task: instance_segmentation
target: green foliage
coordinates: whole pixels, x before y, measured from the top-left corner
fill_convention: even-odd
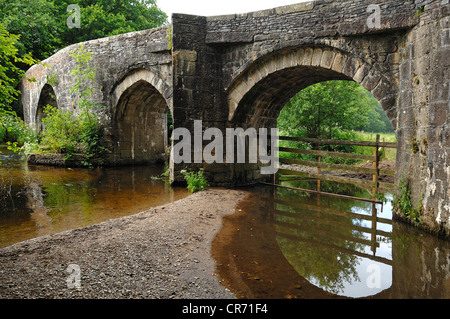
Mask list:
[[[70,90],[74,99],[74,108],[77,106],[84,110],[91,111],[95,108],[101,107],[101,105],[93,103],[90,98],[94,92],[94,88],[90,85],[95,79],[97,69],[90,66],[90,62],[92,58],[92,54],[86,49],[84,45],[79,45],[76,49],[70,52],[70,56],[74,59],[76,63],[76,67],[71,71],[71,75],[73,75],[76,79]]]
[[[71,112],[58,109],[49,105],[44,110],[46,116],[42,121],[46,129],[42,132],[41,139],[41,149],[51,152],[66,154],[67,159],[73,156],[74,153],[80,153],[85,155],[87,160],[84,165],[89,166],[89,160],[101,154],[103,150],[101,143],[102,137],[101,126],[96,117],[85,110],[78,116]]]
[[[57,51],[63,45],[62,40],[58,38],[58,34],[62,31],[59,21],[56,15],[56,9],[53,1],[43,0],[0,0],[0,19],[4,24],[5,27],[9,32],[22,35],[18,44],[19,54],[31,53],[33,57],[42,60],[48,57]]]
[[[169,26],[167,34],[168,48],[168,50],[172,50],[173,46],[173,33],[172,28],[173,27]]]
[[[77,78],[71,89],[74,101],[73,107],[81,110],[79,116],[71,112],[58,109],[49,105],[44,110],[46,116],[42,121],[45,127],[42,133],[41,148],[51,152],[56,152],[66,154],[66,158],[70,158],[75,153],[80,153],[85,155],[86,159],[83,163],[87,166],[92,166],[91,159],[99,156],[103,153],[104,149],[102,145],[103,133],[97,110],[103,106],[99,104],[93,103],[90,99],[95,90],[90,85],[90,81],[94,80],[96,72],[95,68],[90,67],[91,54],[81,44],[77,49],[71,52],[71,56],[76,60],[76,67],[72,70],[71,74]]]
[[[37,137],[35,133],[17,116],[15,112],[2,109],[0,109],[0,142],[9,142],[16,143],[21,146],[27,143],[34,143],[37,141]]]
[[[306,138],[348,140],[367,140],[361,138],[364,129],[369,132],[392,132],[393,130],[388,118],[378,102],[371,94],[356,82],[344,81],[329,81],[315,84],[304,89],[291,99],[282,110],[278,118],[278,127],[282,135]],[[327,151],[349,153],[358,153],[372,155],[373,148],[369,150],[357,146],[339,145],[321,145],[322,150]],[[318,145],[298,142],[282,141],[279,146],[306,149],[317,149]],[[288,153],[281,153],[282,158],[292,158],[316,161],[317,156]],[[353,164],[358,162],[354,160],[325,157],[322,162]],[[375,137],[368,139],[374,141]]]
[[[349,81],[329,81],[315,84],[308,87],[301,91],[288,102],[280,114],[278,120],[278,126],[280,130],[285,132],[291,136],[300,136],[310,138],[330,139],[339,134],[334,131],[347,131],[356,129],[360,130],[365,129],[369,125],[375,130],[379,132],[385,130],[384,123],[380,118],[380,113],[383,113],[376,99],[358,83]]]
[[[131,0],[125,1],[113,0],[102,0],[93,2],[89,0],[63,0],[54,2],[57,8],[56,15],[63,24],[60,37],[65,45],[87,41],[93,39],[116,35],[124,33],[154,28],[162,25],[167,22],[167,15],[157,7],[155,0]],[[81,27],[70,29],[64,26],[71,13],[66,11],[69,4],[79,4],[81,11]]]
[[[16,88],[21,78],[23,77],[24,73],[17,65],[20,63],[29,66],[37,62],[28,54],[20,54],[17,47],[20,36],[9,33],[5,28],[1,22],[0,24],[0,110],[11,110],[11,105],[17,98],[19,92]]]
[[[420,17],[420,16],[424,11],[424,6],[420,6],[418,10],[416,12],[416,17]]]
[[[81,126],[79,118],[70,112],[65,112],[49,105],[44,110],[46,117],[41,120],[45,126],[41,136],[41,148],[53,152],[68,154],[69,158],[77,150],[79,139]]]
[[[205,178],[204,177],[204,169],[200,169],[197,174],[193,171],[182,170],[181,173],[183,174],[188,185],[187,187],[190,192],[193,193],[205,190],[209,185]]]
[[[417,208],[414,208],[412,203],[411,196],[411,191],[408,186],[408,182],[406,176],[402,176],[400,181],[399,188],[400,193],[398,195],[394,195],[394,202],[397,208],[403,214],[407,217],[411,219],[417,226],[422,220],[420,216],[422,210],[423,204],[423,195],[422,195]]]
[[[380,136],[380,141],[390,142],[393,143],[397,143],[396,137],[394,133],[371,133],[359,131],[355,131],[356,139],[358,141],[376,141],[376,135],[379,134]],[[388,161],[396,161],[397,150],[392,148],[384,148],[384,155],[382,150],[379,152],[383,155],[382,159]],[[374,147],[355,146],[355,152],[358,154],[373,155]]]
[[[0,19],[9,32],[23,35],[19,44],[20,55],[31,52],[32,56],[41,60],[47,58],[63,47],[76,43],[123,33],[148,29],[160,26],[167,22],[167,15],[156,6],[155,0],[136,0],[120,1],[102,0],[98,1],[78,0],[0,0]],[[67,7],[72,4],[79,4],[81,11],[81,28],[68,28],[66,24],[67,19],[74,12],[67,12]]]

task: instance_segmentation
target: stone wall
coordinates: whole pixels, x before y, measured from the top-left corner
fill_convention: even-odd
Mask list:
[[[423,224],[428,230],[448,237],[450,233],[450,162],[449,158],[450,148],[450,105],[449,101],[450,31],[449,5],[447,0],[431,2],[424,6],[424,11],[420,16],[420,23],[404,36],[399,49],[401,64],[399,68],[400,76],[398,103],[398,120],[397,135],[400,148],[397,161],[397,181],[406,176],[411,190],[414,207],[418,207],[422,198],[423,201]],[[398,213],[397,217],[405,217]]]

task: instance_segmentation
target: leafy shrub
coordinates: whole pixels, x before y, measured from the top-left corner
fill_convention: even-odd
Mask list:
[[[417,208],[414,208],[412,203],[411,196],[411,191],[408,186],[408,182],[407,177],[403,175],[400,181],[399,186],[399,194],[394,194],[394,202],[396,206],[400,211],[403,214],[414,222],[417,227],[422,221],[422,219],[420,215],[423,207],[423,193],[420,199]]]
[[[21,146],[27,143],[34,143],[37,141],[37,137],[35,133],[17,116],[15,112],[3,110],[0,109],[0,142],[15,142]]]
[[[200,169],[198,173],[193,172],[195,171],[190,171],[182,170],[181,173],[183,174],[188,185],[187,187],[190,192],[193,193],[205,190],[209,185],[205,178],[204,177],[204,168]]]
[[[45,128],[41,136],[41,146],[48,151],[66,154],[70,157],[78,148],[78,140],[80,136],[81,126],[80,119],[71,112],[65,112],[49,105],[44,110],[46,117],[42,119]]]
[[[102,135],[102,128],[96,116],[85,110],[78,116],[70,112],[66,112],[51,106],[47,106],[44,111],[47,116],[42,120],[46,128],[42,133],[41,146],[48,151],[66,154],[66,158],[70,158],[75,153],[80,153],[85,155],[87,160],[86,166],[92,157],[99,155],[104,151],[101,145]]]

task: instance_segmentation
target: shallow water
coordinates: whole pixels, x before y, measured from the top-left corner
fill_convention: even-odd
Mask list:
[[[248,189],[251,194],[239,207],[236,215],[226,217],[223,228],[213,244],[213,253],[218,265],[218,273],[226,286],[242,298],[428,298],[450,298],[450,246],[448,242],[422,232],[411,226],[392,220],[392,195],[386,194],[387,201],[383,206],[365,202],[299,192],[292,190],[261,186]],[[321,181],[321,191],[368,198],[370,194],[354,186]],[[316,183],[284,183],[284,185],[315,189]],[[373,212],[379,220],[372,224]]]
[[[112,219],[130,215],[183,198],[189,195],[185,188],[173,188],[161,181],[151,178],[160,175],[165,168],[161,166],[146,166],[100,169],[74,169],[27,165],[26,160],[18,154],[12,154],[3,147],[0,157],[0,247],[8,246],[25,240],[63,231],[88,226]]]

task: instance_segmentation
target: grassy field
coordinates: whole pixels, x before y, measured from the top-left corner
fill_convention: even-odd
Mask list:
[[[362,141],[376,141],[377,134],[381,135],[380,136],[380,141],[395,143],[397,142],[396,136],[394,132],[389,134],[385,133],[375,133],[359,132],[355,132],[357,136],[357,140]],[[385,148],[385,156],[381,159],[384,161],[395,161],[396,159],[397,150],[390,148]],[[360,154],[364,154],[371,155],[375,148],[367,147],[356,147],[356,152]]]

